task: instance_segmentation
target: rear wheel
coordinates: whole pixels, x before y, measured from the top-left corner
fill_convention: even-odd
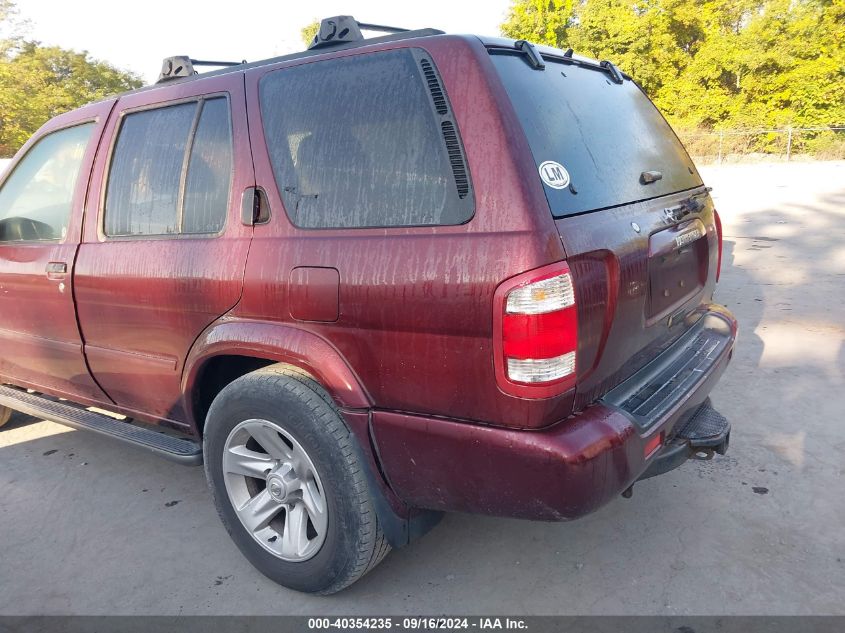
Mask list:
[[[334,593],[354,582],[381,561],[389,550],[371,501],[357,445],[330,398],[317,382],[294,369],[276,366],[245,375],[223,389],[210,408],[204,433],[205,468],[217,509],[230,535],[247,558],[265,575],[284,586],[310,593]]]
[[[4,406],[0,406],[0,427],[3,427],[10,419],[13,412],[10,408]]]

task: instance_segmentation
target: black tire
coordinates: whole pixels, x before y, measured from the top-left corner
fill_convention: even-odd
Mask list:
[[[203,437],[205,471],[218,513],[231,537],[248,560],[267,577],[284,586],[307,593],[332,594],[355,582],[380,562],[390,549],[379,524],[365,476],[363,458],[356,442],[330,397],[318,383],[302,372],[289,366],[274,365],[243,376],[225,387],[214,400],[208,414]],[[226,441],[232,431],[239,423],[253,419],[267,420],[280,426],[300,443],[314,463],[323,485],[329,517],[325,541],[314,556],[302,562],[287,562],[265,550],[244,527],[234,510],[225,486],[222,460]]]
[[[0,406],[0,428],[2,428],[10,419],[14,410],[4,406]]]

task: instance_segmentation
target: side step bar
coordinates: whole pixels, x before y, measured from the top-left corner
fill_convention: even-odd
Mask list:
[[[99,413],[89,411],[84,407],[5,385],[0,385],[0,404],[29,415],[82,430],[90,430],[122,441],[131,445],[149,450],[163,457],[184,465],[201,465],[203,457],[201,444],[195,441],[184,439],[121,421]]]

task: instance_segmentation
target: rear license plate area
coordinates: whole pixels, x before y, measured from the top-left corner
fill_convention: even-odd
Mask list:
[[[676,310],[702,289],[706,281],[708,252],[705,226],[701,220],[693,219],[652,234],[650,238],[648,266],[649,288],[647,318],[652,321]]]

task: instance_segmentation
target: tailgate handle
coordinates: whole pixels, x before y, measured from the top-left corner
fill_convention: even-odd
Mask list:
[[[643,171],[640,176],[640,180],[642,184],[649,184],[657,181],[663,178],[662,172],[658,171]]]

